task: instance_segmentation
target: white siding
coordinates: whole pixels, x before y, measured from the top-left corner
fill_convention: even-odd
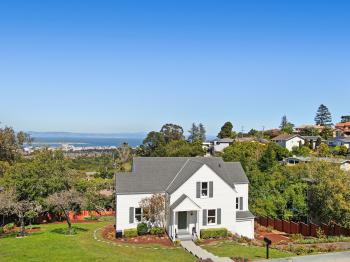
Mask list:
[[[286,148],[290,151],[292,151],[293,147],[299,147],[301,142],[301,144],[304,144],[304,139],[303,139],[299,137],[295,137],[291,139],[287,141],[286,140],[285,147]]]
[[[249,219],[251,220],[243,220],[237,221],[236,226],[237,231],[235,233],[239,234],[237,235],[245,236],[251,239],[255,238],[254,237],[254,219]]]
[[[199,211],[199,229],[223,227],[234,233],[238,233],[238,226],[236,222],[236,218],[235,211],[236,213],[235,205],[236,197],[243,197],[243,210],[248,210],[248,184],[240,184],[236,185],[237,192],[233,189],[215,173],[208,166],[204,165],[170,196],[170,204],[177,200],[182,194],[185,194],[195,202],[202,210]],[[209,225],[203,226],[203,209],[218,209],[221,208],[221,225]],[[207,198],[196,198],[196,182],[208,182],[213,180],[213,198],[205,197]],[[246,228],[240,234],[250,237],[251,235],[251,231],[254,231],[254,228],[249,228],[245,233]]]
[[[116,229],[119,230],[123,230],[129,228],[135,228],[137,227],[137,223],[134,219],[134,223],[130,224],[129,221],[129,211],[130,207],[139,207],[139,203],[143,198],[151,196],[151,194],[135,194],[133,195],[117,195],[116,200],[116,214],[117,220]]]
[[[214,151],[217,152],[221,152],[227,147],[231,144],[229,143],[221,142],[219,143],[215,142],[214,147]]]

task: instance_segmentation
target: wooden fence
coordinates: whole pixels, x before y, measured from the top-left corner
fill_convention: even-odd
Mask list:
[[[350,236],[350,229],[345,228],[338,225],[329,225],[323,224],[319,225],[311,223],[307,224],[300,222],[295,222],[276,219],[264,217],[258,217],[254,220],[261,225],[267,227],[271,227],[276,230],[290,234],[301,234],[304,236],[310,236],[317,237],[317,231],[321,228],[325,235],[330,236],[339,236],[341,235],[346,236]]]
[[[70,219],[73,220],[80,221],[85,220],[85,218],[92,216],[100,217],[103,216],[113,216],[115,215],[115,211],[111,209],[109,210],[104,211],[100,212],[94,211],[83,210],[78,213],[70,212],[69,215]]]

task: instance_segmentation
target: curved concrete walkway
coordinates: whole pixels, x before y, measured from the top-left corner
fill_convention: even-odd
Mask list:
[[[204,259],[208,259],[209,257],[212,261],[217,262],[232,262],[232,260],[230,258],[226,257],[218,257],[202,248],[194,243],[194,242],[190,240],[185,240],[187,241],[181,241],[180,243],[183,248],[198,258]]]

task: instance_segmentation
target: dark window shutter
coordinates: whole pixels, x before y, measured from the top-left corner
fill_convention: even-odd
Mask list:
[[[207,224],[207,210],[205,209],[203,209],[203,226],[206,226]]]
[[[199,198],[200,198],[200,182],[197,182],[196,185],[196,197]]]
[[[213,181],[210,181],[209,184],[209,197],[212,198],[213,198]]]
[[[221,208],[218,208],[217,211],[217,224],[220,225],[221,223]]]
[[[130,207],[129,210],[129,223],[134,223],[134,207]]]
[[[243,197],[240,197],[240,210],[243,210]]]

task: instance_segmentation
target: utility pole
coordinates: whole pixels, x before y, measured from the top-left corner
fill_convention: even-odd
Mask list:
[[[243,138],[244,130],[244,126],[241,126],[241,138]]]

